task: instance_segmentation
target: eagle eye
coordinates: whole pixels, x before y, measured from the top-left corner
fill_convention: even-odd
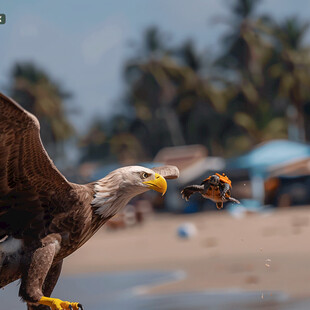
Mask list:
[[[141,176],[143,180],[144,179],[145,179],[149,177],[151,175],[147,174],[149,173],[143,172]]]

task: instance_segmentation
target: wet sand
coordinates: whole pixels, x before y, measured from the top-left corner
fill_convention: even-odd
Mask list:
[[[178,270],[186,272],[186,277],[180,277],[177,281],[155,286],[146,291],[152,294],[161,294],[213,290],[244,290],[249,291],[264,292],[265,296],[272,296],[273,292],[279,291],[295,298],[310,297],[310,247],[309,243],[310,233],[310,208],[299,208],[280,209],[268,214],[250,214],[241,219],[235,219],[225,211],[218,211],[188,215],[154,215],[140,226],[115,231],[101,230],[79,250],[65,260],[63,274],[67,275],[104,272],[148,270],[173,271]],[[198,233],[194,238],[186,240],[177,237],[177,227],[184,222],[194,223],[198,229]]]
[[[263,293],[265,297],[261,298],[262,292],[233,290],[212,291],[187,293],[159,294],[144,294],[140,289],[169,282],[179,277],[177,272],[131,271],[133,272],[99,273],[95,273],[80,275],[62,276],[55,289],[53,295],[64,300],[78,301],[83,303],[84,309],[91,310],[100,310],[104,309],[115,310],[143,310],[147,309],[166,310],[203,310],[207,309],[226,310],[247,310],[251,309],[278,310],[286,310],[290,309],[301,310],[309,309],[310,305],[310,300],[300,300],[297,302],[289,299],[284,293],[274,291],[272,295]],[[16,289],[14,283],[0,291],[1,309],[20,310],[25,309],[25,305],[18,301]]]

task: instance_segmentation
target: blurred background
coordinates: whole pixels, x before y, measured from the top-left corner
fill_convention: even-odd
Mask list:
[[[310,20],[310,2],[306,0],[171,0],[91,1],[73,0],[48,2],[31,0],[1,3],[0,12],[6,14],[6,24],[0,26],[0,91],[10,96],[39,118],[43,143],[57,166],[70,181],[86,183],[102,177],[120,166],[138,164],[150,167],[166,164],[178,165],[181,173],[180,179],[169,182],[167,195],[163,198],[154,193],[147,193],[134,199],[123,212],[115,217],[84,246],[65,261],[64,270],[54,295],[67,299],[79,299],[88,310],[115,309],[308,309],[310,304],[310,249],[307,241],[310,233]],[[233,182],[232,196],[240,200],[240,205],[226,204],[220,212],[212,202],[193,195],[188,203],[181,199],[180,191],[185,185],[198,184],[214,172],[225,172]],[[5,307],[12,310],[26,308],[18,301],[16,284],[0,292]]]

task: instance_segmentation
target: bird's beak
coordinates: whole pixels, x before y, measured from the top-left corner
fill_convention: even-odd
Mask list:
[[[162,193],[162,195],[164,195],[167,189],[167,183],[164,177],[163,177],[159,174],[155,173],[155,179],[150,181],[143,182],[144,185],[145,183],[148,187],[148,188],[156,191],[160,193]]]

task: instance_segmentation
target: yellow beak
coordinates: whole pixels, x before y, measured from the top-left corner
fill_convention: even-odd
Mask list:
[[[163,177],[159,174],[155,173],[155,179],[150,181],[142,182],[147,185],[148,185],[149,188],[158,192],[162,193],[162,195],[164,195],[167,189],[167,183],[164,177]]]

